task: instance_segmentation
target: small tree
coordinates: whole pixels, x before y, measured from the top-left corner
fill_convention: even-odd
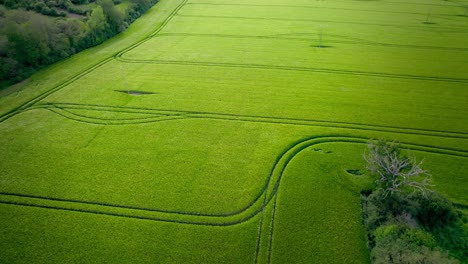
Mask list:
[[[424,193],[431,184],[430,174],[422,168],[423,161],[417,162],[415,158],[402,155],[398,144],[394,142],[390,143],[383,140],[378,140],[368,142],[368,151],[364,152],[364,158],[367,162],[367,168],[370,172],[378,177],[376,181],[377,186],[383,189],[386,195],[391,194],[409,189],[420,190]]]

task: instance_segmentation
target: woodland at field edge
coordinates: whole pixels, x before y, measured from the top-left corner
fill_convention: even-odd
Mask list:
[[[82,50],[99,44],[113,36],[123,31],[137,18],[158,1],[156,0],[34,0],[0,0],[0,88],[3,88],[28,77],[40,68],[68,57]],[[118,8],[120,3],[123,8]]]

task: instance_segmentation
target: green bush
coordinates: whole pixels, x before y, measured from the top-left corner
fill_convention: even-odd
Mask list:
[[[374,232],[375,239],[376,243],[378,243],[384,239],[396,239],[405,233],[406,227],[396,224],[391,224],[387,225],[382,225],[377,228]]]
[[[410,199],[414,201],[419,205],[418,210],[416,216],[420,223],[425,227],[431,229],[454,223],[457,218],[457,213],[451,202],[446,198],[440,194],[435,192],[431,192],[424,195],[418,192],[410,195]]]
[[[392,224],[384,225],[379,226],[374,232],[375,240],[377,244],[384,240],[395,240],[399,239],[406,242],[408,245],[417,246],[424,246],[433,250],[437,245],[436,241],[432,234],[423,230],[418,228],[414,228],[401,223],[396,224]]]
[[[429,233],[421,229],[406,229],[404,233],[402,234],[400,238],[405,241],[414,245],[418,246],[422,246],[426,247],[430,249],[434,249],[437,245],[437,244],[432,234]]]
[[[363,196],[363,221],[367,231],[368,245],[371,250],[373,263],[453,263],[442,250],[449,252],[451,256],[465,262],[468,258],[468,237],[462,215],[452,204],[449,200],[440,194],[433,192],[426,193],[418,192],[410,194],[397,193],[385,194],[383,190],[379,189],[367,196]]]
[[[416,204],[414,200],[409,199],[405,194],[395,193],[388,195],[381,189],[375,191],[370,195],[364,199],[363,203],[365,203],[363,207],[364,223],[367,230],[371,232],[384,223],[399,216],[407,215],[414,216],[417,210],[418,205]],[[404,217],[400,217],[400,222],[405,222],[409,225],[414,225],[409,221],[405,221]]]
[[[431,232],[434,236],[439,246],[449,251],[451,256],[455,257],[459,259],[464,263],[468,263],[468,233],[465,222],[463,227],[463,223],[455,223],[455,224],[439,227],[434,228]]]
[[[423,264],[446,264],[459,263],[457,260],[449,258],[448,254],[439,250],[432,250],[424,246],[418,246],[417,244],[409,242],[403,239],[390,239],[384,239],[379,242],[371,252],[372,263],[379,264],[399,263],[410,264],[418,263]]]

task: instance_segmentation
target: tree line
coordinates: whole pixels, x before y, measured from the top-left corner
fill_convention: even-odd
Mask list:
[[[43,66],[51,64],[87,48],[97,45],[124,30],[137,18],[159,0],[124,0],[130,5],[126,5],[125,11],[121,11],[116,7],[122,0],[0,0],[0,88],[22,80],[28,77]]]

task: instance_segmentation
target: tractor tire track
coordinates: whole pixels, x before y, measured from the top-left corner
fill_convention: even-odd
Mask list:
[[[111,60],[111,58],[106,58],[108,59],[103,60],[84,70],[78,74],[67,80],[59,84],[53,88],[37,96],[15,108],[0,116],[0,123],[1,123],[17,114],[22,111],[30,107],[44,99],[50,95],[58,91],[72,83],[78,80],[84,76],[105,64]]]
[[[248,206],[243,209],[233,213],[215,214],[210,214],[199,212],[190,212],[171,210],[166,210],[133,206],[122,205],[109,203],[70,199],[6,192],[0,192],[0,196],[4,196],[20,198],[26,198],[38,201],[42,200],[72,204],[87,205],[95,205],[102,209],[108,208],[133,210],[132,213],[140,212],[155,212],[173,215],[172,214],[199,217],[205,217],[211,220],[221,219],[221,221],[205,222],[161,218],[138,215],[122,214],[123,216],[132,218],[133,216],[149,220],[162,221],[177,221],[186,224],[193,223],[197,225],[205,224],[208,225],[220,225],[225,226],[237,224],[247,221],[259,213],[263,212],[264,208],[274,199],[279,189],[286,168],[293,158],[299,153],[305,149],[318,144],[327,143],[366,143],[368,138],[362,137],[340,136],[331,136],[325,135],[304,139],[291,144],[278,156],[267,178],[267,182],[262,189],[259,197]],[[468,151],[462,151],[460,150],[456,152],[452,149],[441,148],[423,145],[401,143],[405,147],[410,146],[412,150],[416,150],[433,153],[463,157],[468,157]],[[51,209],[63,209],[63,206],[40,205],[38,207],[45,207]],[[67,207],[69,211],[88,212],[87,210]],[[34,206],[34,203],[17,202],[21,205]],[[102,214],[115,215],[115,212],[98,211]],[[240,219],[236,220],[228,219],[231,217],[241,215]],[[0,199],[0,203],[13,203],[13,202]],[[258,208],[251,208],[260,201],[262,205],[257,205]],[[264,196],[263,200],[260,200],[260,196]],[[94,212],[97,210],[90,210]],[[241,214],[246,213],[246,215]]]
[[[182,220],[175,218],[167,217],[154,217],[132,212],[122,213],[79,208],[74,208],[61,205],[48,205],[31,202],[4,200],[0,199],[0,203],[5,204],[65,211],[130,218],[136,219],[183,224],[214,226],[227,226],[239,224],[250,220],[254,217],[261,213],[263,217],[264,208],[273,201],[273,206],[271,226],[269,234],[268,257],[268,263],[271,259],[274,230],[275,216],[277,205],[277,195],[284,172],[290,161],[301,151],[317,143],[290,152],[292,148],[311,139],[307,139],[300,142],[292,144],[291,148],[284,150],[275,163],[270,173],[266,187],[257,200],[259,200],[264,194],[262,205],[240,219],[234,220],[226,219],[220,222],[212,221]],[[82,77],[88,73],[110,61],[112,57],[121,60],[124,53],[137,47],[152,37],[156,36],[170,21],[185,4],[188,0],[185,0],[177,7],[158,29],[147,38],[96,64],[70,79],[1,116],[0,117],[0,123],[8,119],[18,113],[29,110],[37,106],[36,104],[50,95]],[[133,210],[142,211],[154,211],[171,214],[196,216],[194,219],[205,216],[206,217],[225,218],[238,214],[226,215],[216,215],[200,214],[189,212],[175,211],[143,208],[107,203],[63,199],[58,198],[10,193],[0,193],[0,195],[19,198],[26,198],[32,200],[45,200],[53,202],[60,202],[74,204],[82,204]],[[310,122],[310,120],[290,119],[285,118],[261,117],[197,112],[185,112],[192,118],[208,118],[215,119],[265,123],[264,121],[268,120],[272,123],[287,124],[300,124],[300,122]],[[433,148],[434,153],[457,156],[453,153],[457,153],[461,157],[468,157],[467,151],[452,149],[434,148],[430,146],[414,145],[419,146],[424,149]],[[468,79],[464,79],[433,77],[426,77],[419,79],[422,76],[412,76],[419,80],[438,81],[443,81],[468,82]],[[76,116],[75,121],[83,122],[84,118],[99,119],[76,114],[64,109],[51,107],[49,110],[59,114],[57,109]],[[339,142],[339,136],[324,136],[320,137],[314,137],[313,139],[320,139],[331,138],[331,142]],[[288,155],[292,155],[284,164],[278,167],[278,164]],[[448,132],[458,135],[462,138],[466,138],[466,133]],[[273,183],[272,174],[278,174],[277,180]],[[248,65],[253,68],[257,68],[262,65]],[[252,207],[256,202],[249,204],[248,209]],[[447,133],[443,131],[435,131],[435,133]],[[327,69],[318,69],[318,72],[322,72]],[[357,72],[357,75],[369,74]],[[179,115],[179,118],[187,118],[183,115]],[[204,117],[200,115],[213,115],[209,117]],[[253,120],[257,118],[262,118],[266,120]],[[101,118],[102,122],[110,120]],[[223,115],[216,119],[215,115]],[[361,142],[366,138],[358,138]],[[209,66],[213,63],[206,63],[205,65]],[[131,118],[126,121],[135,121]],[[71,118],[65,115],[61,115],[67,118]],[[320,122],[327,123],[327,121],[317,121]],[[165,61],[160,64],[167,64]],[[198,64],[187,64],[190,65],[200,65]],[[110,125],[107,122],[103,125]],[[321,143],[328,143],[326,140]],[[422,129],[420,133],[424,133]],[[138,118],[142,121],[143,118]]]
[[[67,80],[60,83],[49,90],[39,95],[34,97],[28,101],[13,109],[0,116],[0,123],[1,123],[17,114],[23,110],[26,109],[43,100],[52,94],[62,89],[72,83],[78,80],[89,73],[102,66],[116,57],[118,53],[112,55],[93,65],[83,70],[79,73],[73,76]],[[162,25],[157,28],[148,36],[145,39],[141,40],[135,44],[128,47],[120,52],[124,52],[128,49],[131,49],[134,45],[138,45],[146,40],[150,38],[162,30],[172,19],[178,11],[185,5],[188,0],[183,0],[169,16],[163,21]]]
[[[268,203],[273,202],[272,219],[270,224],[271,226],[269,236],[268,254],[267,263],[271,263],[273,243],[274,241],[274,236],[275,216],[277,209],[277,196],[286,168],[297,155],[304,150],[322,143],[338,143],[365,144],[369,139],[364,137],[342,136],[336,136],[330,137],[326,136],[326,137],[313,138],[300,141],[287,151],[292,153],[283,156],[285,160],[279,169],[279,176],[274,188],[271,193],[268,199]],[[403,148],[413,150],[436,154],[453,156],[458,157],[468,158],[468,151],[462,151],[458,153],[455,153],[448,149],[404,142],[401,142]],[[461,205],[462,207],[468,205]]]
[[[353,38],[341,35],[333,34],[327,34],[327,36],[345,39],[350,39],[348,40],[328,40],[327,43],[334,44],[336,43],[341,44],[356,44],[370,46],[375,46],[395,48],[404,48],[422,50],[437,50],[460,51],[468,51],[468,48],[462,47],[454,47],[432,46],[402,44],[385,43],[366,40],[357,38]],[[210,34],[188,33],[162,33],[152,38],[166,37],[177,36],[188,36],[214,38],[225,38],[248,39],[276,39],[281,40],[304,41],[309,42],[318,41],[318,38],[292,37],[294,35],[299,35],[310,36],[314,34],[309,33],[305,33],[266,35],[255,36],[241,35],[217,34]]]
[[[414,28],[419,30],[423,30],[428,29],[428,31],[433,32],[437,29],[442,32],[454,32],[467,33],[468,31],[465,27],[447,26],[437,26],[437,28],[429,27],[423,23],[422,17],[420,24],[416,23],[409,25],[393,24],[375,23],[352,21],[323,20],[321,19],[303,19],[281,18],[259,17],[237,16],[227,16],[205,15],[191,15],[177,14],[178,17],[200,18],[215,19],[230,19],[241,20],[274,21],[299,22],[329,23],[330,24],[349,24],[360,25],[373,26],[390,27],[406,29],[410,28]]]
[[[345,8],[333,7],[302,5],[291,5],[273,4],[269,5],[263,4],[248,4],[226,3],[209,3],[197,2],[193,2],[186,5],[194,5],[217,6],[226,6],[247,7],[251,7],[274,8],[288,8],[311,9],[320,9],[339,10],[348,11],[365,12],[376,13],[397,14],[420,15],[425,16],[428,14],[424,12],[415,12],[395,11],[379,10],[375,9],[373,10],[369,9],[365,9]],[[451,6],[455,8],[455,6]],[[401,2],[398,3],[401,4]],[[443,6],[446,7],[448,6]]]
[[[255,115],[246,115],[198,111],[174,110],[151,108],[127,107],[79,104],[67,103],[46,103],[48,104],[37,105],[24,111],[36,110],[44,108],[55,112],[69,119],[69,117],[60,113],[58,110],[69,109],[88,110],[108,112],[140,114],[146,115],[151,114],[155,117],[179,117],[189,119],[191,118],[234,121],[277,124],[294,125],[314,126],[336,128],[341,128],[361,130],[372,131],[391,132],[405,134],[432,136],[450,138],[468,139],[468,133],[464,132],[412,128],[393,126],[377,125],[348,122],[332,121],[312,119],[278,117]],[[141,121],[140,117],[128,120],[132,121]],[[78,117],[78,115],[69,110],[67,112],[72,113]],[[80,121],[77,117],[72,120]],[[129,123],[123,123],[120,125],[126,125]],[[94,117],[85,116],[90,119]]]
[[[277,205],[277,196],[286,168],[295,157],[301,152],[306,149],[319,144],[328,143],[356,143],[363,144],[367,142],[369,138],[363,137],[332,135],[323,135],[303,139],[291,144],[281,152],[274,164],[268,177],[267,183],[261,194],[264,197],[261,205],[256,208],[252,205],[246,209],[254,208],[247,213],[236,219],[230,216],[221,216],[221,214],[214,217],[205,217],[206,214],[199,214],[191,212],[175,211],[171,211],[169,214],[192,216],[192,219],[180,219],[176,217],[166,216],[151,216],[146,213],[160,210],[114,204],[65,199],[4,192],[0,192],[0,203],[9,205],[31,207],[53,210],[67,211],[92,214],[152,221],[201,226],[230,226],[240,224],[251,220],[259,214],[261,214],[259,222],[259,231],[257,235],[257,245],[255,251],[255,264],[259,261],[258,256],[261,249],[262,231],[265,224],[264,217],[265,207],[272,203],[273,207],[268,235],[268,244],[266,249],[267,263],[271,262],[273,249],[275,220]],[[402,146],[410,149],[439,154],[468,158],[468,151],[448,149],[417,144],[403,143]],[[42,204],[33,200],[60,202],[63,203],[58,205]],[[127,212],[109,211],[102,210],[102,207],[114,209],[127,209]],[[5,196],[12,198],[27,198],[34,201],[22,201],[5,199]],[[76,205],[88,205],[99,206],[94,209],[84,208],[80,208]],[[68,206],[63,206],[64,202]]]
[[[335,74],[355,76],[377,77],[384,78],[403,79],[427,81],[462,83],[468,83],[468,78],[457,78],[434,76],[413,75],[407,74],[398,74],[378,72],[353,71],[351,70],[340,70],[323,68],[309,67],[299,67],[275,65],[257,64],[245,64],[221,62],[211,62],[189,61],[165,60],[138,60],[128,59],[121,57],[116,58],[122,62],[129,63],[150,64],[173,65],[201,66],[212,67],[223,67],[247,69],[255,69],[278,70],[301,72],[308,72],[328,74]]]

